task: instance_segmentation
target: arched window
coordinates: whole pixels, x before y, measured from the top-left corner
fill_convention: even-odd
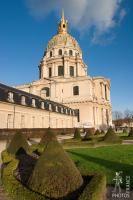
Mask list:
[[[50,89],[48,87],[44,87],[41,91],[41,95],[43,95],[45,97],[49,97],[50,95]]]
[[[50,57],[52,57],[52,51],[50,51]]]
[[[69,55],[72,56],[73,56],[73,51],[71,50],[69,50]]]
[[[74,67],[72,66],[70,66],[70,76],[73,77],[74,75]]]
[[[64,76],[64,66],[58,66],[58,76]]]
[[[59,49],[59,54],[61,57],[62,53],[62,49]]]
[[[73,89],[73,95],[79,95],[79,86],[74,86]]]

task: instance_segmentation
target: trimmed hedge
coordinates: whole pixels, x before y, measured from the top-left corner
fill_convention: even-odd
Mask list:
[[[95,174],[91,180],[89,184],[88,183],[84,190],[82,194],[80,196],[78,200],[103,200],[106,194],[106,176],[102,174]]]
[[[30,147],[30,153],[36,152],[36,151],[40,153],[40,154],[44,151],[45,145],[39,144],[32,144]]]
[[[80,188],[83,183],[83,180],[81,175],[79,171],[72,160],[69,157],[67,153],[63,150],[62,146],[57,142],[59,141],[50,141],[47,145],[44,151],[38,160],[27,184],[31,190],[38,192],[43,195],[47,197],[55,199],[62,198],[75,191]]]
[[[12,200],[35,200],[50,200],[50,199],[43,196],[42,195],[30,190],[19,182],[13,175],[13,171],[17,168],[19,161],[14,158],[13,157],[11,154],[8,155],[10,162],[4,167],[2,175],[2,179],[5,190],[8,193]],[[104,175],[100,174],[95,174],[92,178],[91,180],[86,186],[82,193],[78,199],[79,200],[102,200],[106,193],[106,178]],[[4,152],[2,157],[7,156],[8,152]],[[87,175],[83,176],[86,177]],[[5,161],[5,158],[4,159]]]
[[[13,155],[9,153],[5,150],[1,153],[2,162],[5,164],[11,162],[11,160],[15,157]]]
[[[80,130],[77,128],[76,127],[74,134],[74,139],[81,139]]]
[[[2,182],[4,186],[5,191],[8,193],[11,198],[11,199],[16,200],[31,200],[29,199],[36,200],[50,200],[46,198],[41,195],[34,192],[30,190],[20,183],[13,175],[13,171],[17,168],[19,161],[15,159],[11,158],[11,162],[5,167],[4,167],[2,175]]]
[[[50,127],[49,129],[48,127],[47,132],[44,133],[40,141],[41,146],[42,145],[46,145],[51,141],[56,141],[57,139],[56,135]]]
[[[133,128],[131,128],[129,133],[128,137],[133,137]]]
[[[95,131],[95,135],[100,135],[101,133],[98,129]]]
[[[112,143],[117,144],[118,143],[122,143],[122,142],[121,138],[117,135],[116,134],[112,128],[109,128],[106,134],[103,139],[106,143]]]
[[[29,146],[26,138],[24,134],[20,132],[17,132],[13,137],[7,149],[8,152],[14,155],[18,153],[19,151],[28,152],[29,150]]]

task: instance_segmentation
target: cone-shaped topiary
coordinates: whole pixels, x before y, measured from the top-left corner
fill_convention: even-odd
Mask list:
[[[105,134],[105,131],[103,130],[101,130],[101,134]]]
[[[47,131],[47,132],[43,134],[43,135],[41,139],[40,144],[44,144],[45,145],[49,142],[53,140],[57,140],[56,137],[55,133],[53,133],[53,132],[49,127]]]
[[[28,143],[24,134],[20,132],[17,132],[13,137],[7,149],[8,152],[12,154],[22,153],[27,152],[29,151],[29,147]]]
[[[107,132],[105,136],[104,137],[104,141],[110,143],[121,143],[121,140],[119,136],[117,136],[113,129],[110,127]]]
[[[128,136],[131,137],[133,137],[133,128],[131,128]]]
[[[49,142],[44,150],[44,151],[37,162],[37,163],[31,176],[28,183],[29,188],[45,196],[45,197],[57,199],[65,196],[76,190],[83,184],[83,180],[81,175],[72,160],[68,157],[67,153],[63,150],[62,146],[58,143],[59,142],[54,140],[50,142]]]
[[[95,132],[95,135],[100,135],[101,133],[98,128]]]
[[[85,135],[83,139],[84,140],[91,140],[92,139],[91,136],[93,135],[93,131],[90,129],[89,128]]]
[[[80,131],[78,128],[76,128],[74,134],[74,139],[80,139],[81,138]]]

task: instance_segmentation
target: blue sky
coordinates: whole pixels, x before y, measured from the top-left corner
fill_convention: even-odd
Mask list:
[[[72,12],[68,1],[61,0],[65,3],[55,9],[56,5],[52,5],[45,0],[38,0],[40,7],[36,7],[37,0],[14,0],[13,2],[8,0],[0,1],[0,82],[10,85],[16,85],[30,82],[38,79],[38,66],[48,42],[57,31],[57,24],[59,20],[59,13],[60,7],[65,6],[66,18],[68,18],[70,23],[70,32],[78,41],[83,51],[83,57],[85,62],[88,66],[88,73],[92,76],[104,76],[111,79],[111,94],[113,110],[117,110],[122,111],[128,109],[133,110],[133,34],[133,1],[129,0],[123,0],[119,6],[114,4],[111,9],[111,3],[104,8],[102,6],[98,14],[94,11],[98,8],[93,7],[93,12],[89,12],[90,6],[87,4],[87,9],[83,17],[79,19],[79,14],[74,12],[77,10],[82,17],[84,7],[86,6],[86,0],[82,1],[85,5],[80,5],[80,11],[75,3],[76,0],[72,0]],[[59,0],[56,0],[55,3],[59,4]],[[109,0],[110,3],[115,0]],[[52,0],[48,1],[52,3]],[[104,0],[101,0],[104,4]],[[44,2],[41,6],[42,1]]]

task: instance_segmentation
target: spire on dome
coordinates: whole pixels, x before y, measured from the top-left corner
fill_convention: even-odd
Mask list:
[[[62,14],[61,18],[58,29],[58,33],[64,34],[62,33],[67,33],[68,29],[68,23],[66,19],[65,20],[64,11],[62,8]]]

